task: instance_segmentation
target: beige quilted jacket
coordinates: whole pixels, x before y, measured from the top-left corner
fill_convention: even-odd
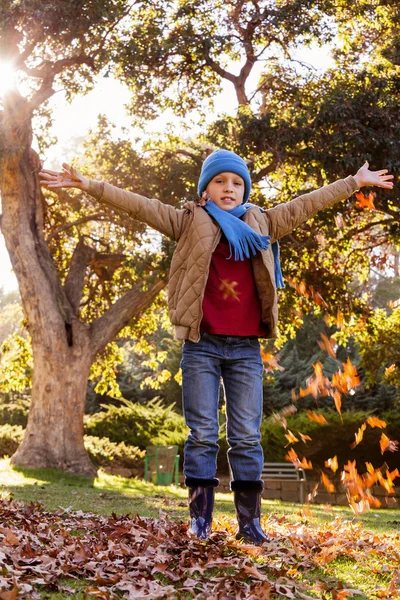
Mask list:
[[[218,224],[199,206],[194,202],[188,202],[179,210],[156,199],[149,199],[134,193],[119,189],[105,182],[90,180],[88,193],[104,204],[123,211],[176,241],[177,246],[172,259],[169,276],[168,297],[169,315],[178,339],[188,339],[196,343],[200,339],[199,329],[202,316],[202,303],[212,254],[220,240],[221,230]],[[256,207],[248,210],[242,219],[259,234],[271,236],[271,244],[291,231],[319,211],[349,197],[358,188],[354,177],[351,176],[263,212]],[[268,250],[263,250],[252,258],[256,284],[262,307],[262,319],[268,329],[268,337],[275,337],[278,318],[277,295],[274,276],[274,262],[271,245]]]

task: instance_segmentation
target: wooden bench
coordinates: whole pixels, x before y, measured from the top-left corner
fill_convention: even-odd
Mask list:
[[[292,463],[269,463],[265,462],[263,466],[262,474],[262,478],[266,480],[270,480],[282,482],[291,481],[299,481],[299,495],[300,503],[304,505],[304,483],[306,480],[306,476],[303,468],[299,467]]]

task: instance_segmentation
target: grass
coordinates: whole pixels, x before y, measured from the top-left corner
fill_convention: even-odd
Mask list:
[[[95,479],[70,475],[59,471],[11,467],[8,459],[0,460],[0,494],[27,503],[38,501],[48,511],[64,508],[95,513],[106,516],[112,513],[158,517],[161,510],[174,520],[187,520],[187,489],[171,486],[161,487],[139,480],[109,475],[100,470]],[[322,531],[331,528],[335,518],[340,517],[340,527],[358,527],[359,521],[363,528],[376,534],[387,534],[400,540],[400,511],[396,509],[373,510],[356,519],[348,507],[329,507],[314,504],[311,515],[301,505],[263,499],[262,506],[266,531],[277,531],[281,526],[283,533],[285,525],[304,527],[308,530]],[[362,590],[362,594],[351,595],[356,600],[366,600],[377,597],[373,592],[380,586],[388,586],[393,573],[385,571],[385,556],[368,558],[369,563],[364,566],[351,557],[340,555],[322,567],[303,573],[299,572],[297,576],[309,582],[309,590],[318,598],[335,598],[329,591],[329,578],[342,581],[344,587]],[[86,598],[84,589],[87,584],[83,580],[73,581],[67,579],[64,586],[72,591],[43,593],[43,598],[54,600],[62,598]],[[234,520],[235,512],[231,494],[216,493],[215,520],[223,520],[223,516]],[[255,556],[254,561],[261,563],[269,558]],[[322,579],[327,584],[323,592],[318,586]]]

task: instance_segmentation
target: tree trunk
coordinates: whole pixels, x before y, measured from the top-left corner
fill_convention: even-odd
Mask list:
[[[23,307],[32,341],[34,363],[32,397],[27,427],[23,441],[12,458],[12,463],[21,466],[54,468],[91,476],[97,471],[85,451],[83,440],[83,420],[89,371],[96,354],[109,343],[122,328],[149,307],[166,283],[160,280],[144,292],[138,283],[91,325],[81,322],[78,317],[79,305],[84,282],[85,269],[91,251],[80,244],[71,264],[72,270],[64,288],[50,252],[44,239],[42,201],[37,174],[40,168],[38,157],[31,149],[31,114],[28,103],[17,93],[13,93],[4,103],[4,110],[0,112],[0,187],[3,211],[1,225],[11,262],[18,281]]]
[[[53,468],[93,477],[97,470],[91,462],[83,444],[83,421],[89,372],[93,357],[90,351],[90,341],[88,330],[83,324],[75,322],[73,328],[73,346],[68,346],[65,340],[65,334],[60,336],[60,332],[53,332],[51,347],[44,344],[39,337],[33,344],[34,370],[33,375],[32,397],[27,428],[22,442],[10,461],[16,465],[43,468]]]

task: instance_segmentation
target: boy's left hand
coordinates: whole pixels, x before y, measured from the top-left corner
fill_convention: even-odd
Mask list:
[[[392,175],[386,175],[388,172],[388,170],[372,171],[369,170],[369,163],[365,162],[363,166],[359,169],[354,177],[356,179],[358,187],[360,188],[364,186],[375,186],[384,188],[389,189],[393,189],[393,183],[391,180],[395,177]]]

